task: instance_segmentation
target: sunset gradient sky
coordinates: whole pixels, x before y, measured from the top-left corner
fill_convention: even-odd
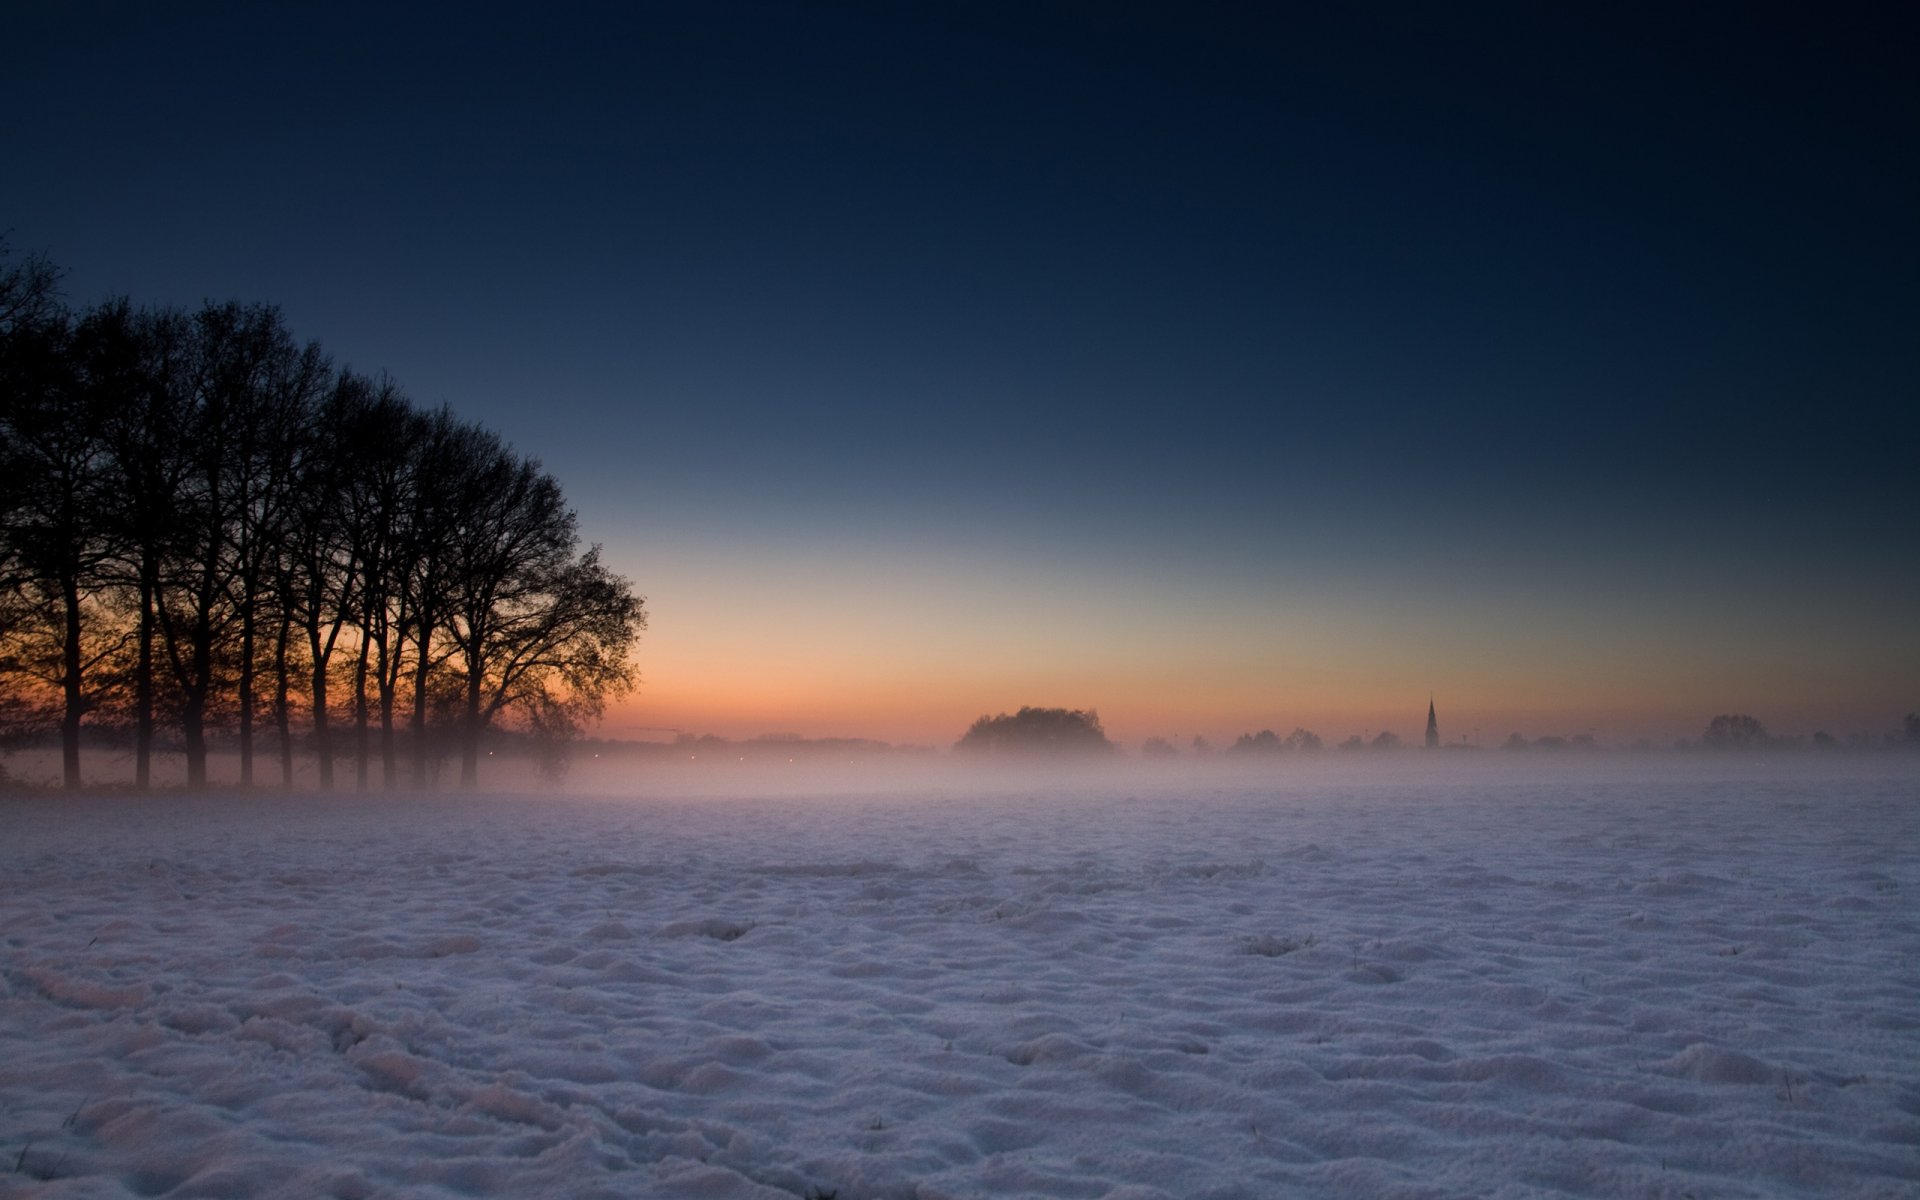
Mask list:
[[[1684,6],[1642,20],[1620,5],[1245,6],[764,4],[553,6],[104,6],[31,0],[14,8],[0,93],[0,228],[66,266],[73,300],[269,299],[336,356],[494,427],[560,477],[588,535],[649,599],[640,691],[606,729],[864,736],[946,745],[978,714],[1032,704],[1097,707],[1116,737],[1224,738],[1262,727],[1418,735],[1431,691],[1449,738],[1594,732],[1606,742],[1696,734],[1716,712],[1752,711],[1778,732],[1888,730],[1920,705],[1920,101],[1915,10]]]

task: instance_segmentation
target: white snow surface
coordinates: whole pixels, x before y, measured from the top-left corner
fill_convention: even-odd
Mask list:
[[[1156,775],[1085,791],[1048,784],[814,796],[0,799],[0,1196],[936,1198],[1167,1198],[1323,1196],[1915,1196],[1920,1190],[1920,793],[1911,776],[1525,779],[1490,772],[1369,779],[1327,771],[1229,782]]]

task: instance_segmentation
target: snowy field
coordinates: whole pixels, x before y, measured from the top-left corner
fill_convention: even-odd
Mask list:
[[[726,798],[658,784],[647,797],[0,799],[0,1196],[1093,1198],[1352,1196],[1913,1196],[1920,1193],[1920,788],[1891,761],[1832,776],[1768,771],[1522,778],[1518,771],[1274,772],[1262,780],[1144,775],[1093,789],[943,781],[911,796],[886,786],[825,797]]]

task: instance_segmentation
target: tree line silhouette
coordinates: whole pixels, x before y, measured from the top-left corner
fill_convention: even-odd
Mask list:
[[[282,783],[294,783],[296,739],[310,740],[321,788],[335,787],[337,759],[351,759],[358,788],[369,788],[375,761],[384,787],[429,785],[444,753],[458,751],[462,786],[475,784],[484,731],[510,717],[534,732],[564,737],[635,683],[629,654],[645,622],[642,598],[585,546],[556,479],[483,426],[413,404],[393,381],[334,364],[316,343],[297,341],[273,306],[210,302],[196,311],[136,307],[123,298],[74,312],[57,297],[57,272],[41,258],[11,259],[0,245],[0,726],[17,735],[58,727],[65,785],[80,786],[82,725],[109,724],[131,732],[136,788],[150,787],[158,730],[177,730],[190,786],[206,783],[210,737],[231,740],[242,786],[254,783],[269,731]]]

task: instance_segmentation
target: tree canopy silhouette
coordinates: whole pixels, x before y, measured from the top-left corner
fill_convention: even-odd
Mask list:
[[[1286,748],[1285,743],[1271,729],[1264,729],[1252,734],[1243,733],[1227,749],[1227,753],[1238,755],[1279,753]]]
[[[1095,710],[1023,707],[1014,715],[980,716],[955,745],[956,751],[989,754],[1099,754],[1112,752],[1116,747],[1106,738]]]
[[[1713,718],[1703,736],[1703,742],[1706,747],[1714,749],[1745,749],[1765,746],[1771,740],[1762,723],[1752,716],[1741,714],[1722,714]]]

